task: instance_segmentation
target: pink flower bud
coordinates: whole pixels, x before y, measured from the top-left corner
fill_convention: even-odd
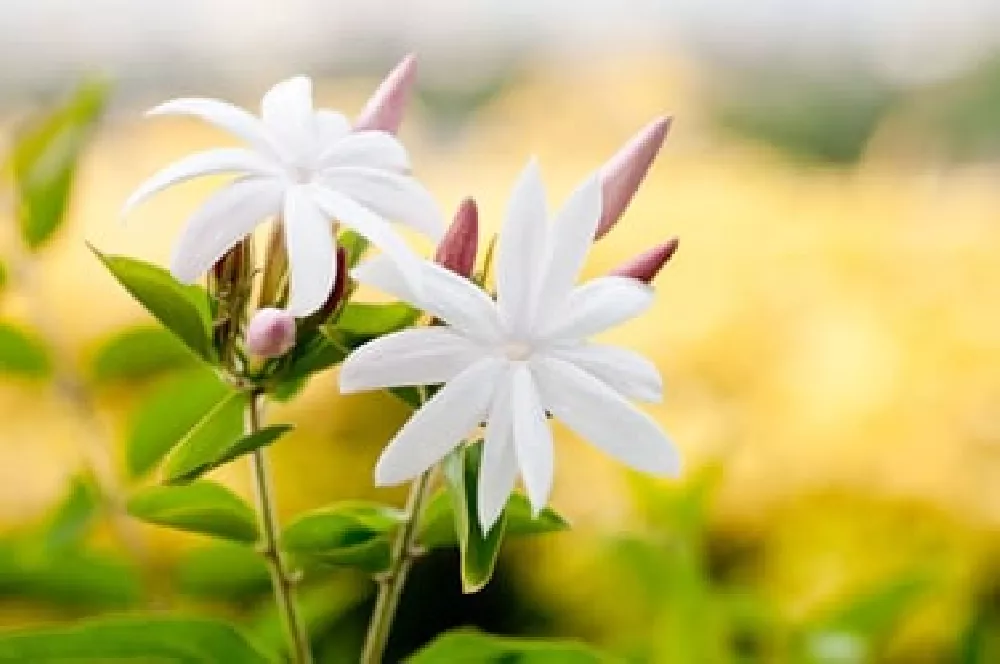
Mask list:
[[[477,257],[479,228],[478,223],[478,211],[475,201],[470,198],[466,198],[460,204],[456,212],[455,216],[444,237],[437,248],[434,259],[437,263],[461,276],[468,278],[472,275]]]
[[[246,330],[246,344],[249,351],[256,356],[266,358],[280,357],[289,351],[295,344],[296,332],[296,323],[294,318],[284,310],[272,308],[265,308],[256,312],[252,318]]]
[[[662,244],[655,246],[624,263],[610,272],[610,276],[628,277],[650,284],[662,268],[671,258],[677,250],[679,243],[679,239],[675,237]]]
[[[402,120],[404,109],[416,77],[416,55],[409,54],[388,74],[367,102],[355,122],[354,130],[378,130],[395,134]]]
[[[671,118],[660,117],[649,124],[640,131],[600,168],[600,177],[602,185],[603,209],[595,239],[599,239],[609,231],[623,214],[644,178],[663,143],[671,124]]]

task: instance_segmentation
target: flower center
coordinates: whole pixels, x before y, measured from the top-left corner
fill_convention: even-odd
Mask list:
[[[529,359],[533,350],[529,344],[522,342],[510,342],[504,345],[504,352],[508,359],[515,361],[524,361]]]

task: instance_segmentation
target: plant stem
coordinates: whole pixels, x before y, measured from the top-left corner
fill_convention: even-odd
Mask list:
[[[420,476],[412,483],[405,510],[405,520],[395,538],[389,568],[379,580],[379,590],[373,614],[370,622],[362,655],[361,664],[380,664],[386,648],[392,625],[409,569],[420,552],[417,541],[418,526],[431,485],[430,480],[435,468],[431,468]]]
[[[296,605],[294,593],[294,581],[278,545],[278,526],[271,478],[265,449],[257,449],[252,454],[252,465],[256,499],[262,538],[259,549],[266,561],[270,575],[276,603],[286,631],[292,661],[298,664],[311,664],[312,660],[307,632]],[[260,431],[262,418],[263,394],[254,390],[249,395],[245,416],[245,433],[250,434]]]

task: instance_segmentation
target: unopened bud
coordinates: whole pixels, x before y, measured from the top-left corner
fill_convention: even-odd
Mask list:
[[[401,123],[406,104],[416,76],[416,55],[410,54],[405,57],[385,78],[368,101],[355,121],[354,130],[375,130],[395,133]]]
[[[252,318],[246,330],[246,347],[253,355],[264,358],[273,358],[282,356],[294,346],[296,337],[296,323],[294,317],[284,310],[272,308],[265,308],[256,312]]]
[[[475,267],[478,248],[478,239],[479,233],[477,205],[473,199],[467,198],[460,203],[453,220],[437,248],[434,259],[437,263],[463,277],[470,278]]]
[[[679,239],[675,237],[640,254],[611,271],[609,275],[632,278],[650,284],[662,268],[671,258],[677,250],[679,243]]]
[[[671,118],[660,117],[649,124],[640,131],[600,168],[600,177],[602,186],[603,210],[594,239],[599,239],[610,230],[623,214],[644,178],[664,141],[671,124]]]
[[[248,235],[228,250],[213,266],[208,275],[208,291],[217,303],[215,320],[213,322],[213,344],[224,362],[229,362],[232,348],[246,319],[247,305],[252,289],[252,281],[254,269],[254,254],[253,235]]]

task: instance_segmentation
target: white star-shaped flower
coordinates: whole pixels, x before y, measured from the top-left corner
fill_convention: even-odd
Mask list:
[[[472,282],[430,262],[422,261],[419,293],[398,267],[381,255],[355,269],[355,278],[425,310],[445,325],[409,329],[374,340],[355,351],[344,363],[339,379],[343,393],[394,386],[444,384],[440,391],[412,416],[385,449],[375,469],[378,485],[398,484],[424,472],[453,449],[482,422],[486,422],[485,443],[478,487],[478,517],[485,530],[495,524],[512,490],[519,472],[535,512],[546,505],[554,477],[553,443],[546,413],[550,413],[579,435],[631,467],[656,474],[677,474],[680,466],[678,452],[653,419],[633,406],[628,400],[659,401],[662,395],[661,378],[652,363],[630,350],[587,341],[591,337],[643,312],[652,303],[652,290],[640,281],[623,277],[603,277],[575,286],[602,212],[601,187],[596,175],[583,182],[549,224],[544,189],[537,166],[532,161],[521,175],[513,191],[499,241],[496,302]]]
[[[386,219],[401,222],[436,240],[444,230],[441,214],[431,195],[409,175],[408,153],[394,136],[384,131],[352,131],[350,122],[340,113],[313,107],[311,79],[296,77],[274,85],[263,97],[260,118],[227,102],[201,98],[185,98],[167,102],[149,111],[150,115],[190,115],[212,123],[246,142],[247,148],[219,148],[191,155],[170,165],[141,185],[126,202],[126,211],[157,192],[189,179],[219,173],[240,173],[240,177],[212,196],[190,219],[172,254],[171,272],[181,282],[193,282],[206,272],[227,250],[269,218],[279,216],[284,229],[290,268],[290,295],[287,309],[293,316],[306,316],[322,306],[333,286],[336,275],[335,247],[331,223],[334,218],[370,240],[412,277],[417,274],[417,259]]]

